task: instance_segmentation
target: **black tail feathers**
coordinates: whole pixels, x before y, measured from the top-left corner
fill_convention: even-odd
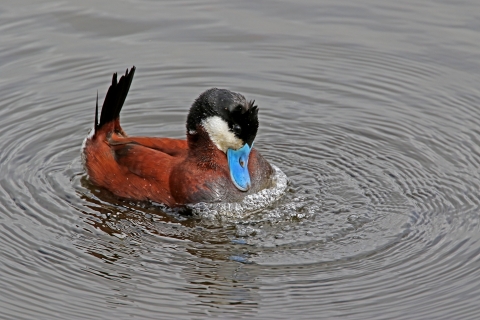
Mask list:
[[[112,83],[109,88],[106,95],[102,108],[100,117],[100,121],[98,123],[98,91],[97,94],[96,106],[95,119],[95,130],[99,129],[105,124],[110,122],[118,118],[121,110],[125,101],[127,95],[135,72],[135,65],[130,69],[130,73],[127,68],[125,75],[121,76],[117,84],[117,73],[114,73],[112,79]]]

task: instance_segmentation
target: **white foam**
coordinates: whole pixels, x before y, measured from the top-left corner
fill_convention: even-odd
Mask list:
[[[186,206],[195,214],[203,218],[212,219],[232,219],[243,218],[249,215],[264,209],[279,199],[284,194],[287,187],[288,180],[286,175],[276,166],[272,165],[275,172],[274,175],[274,185],[270,188],[262,190],[260,192],[246,196],[242,202],[236,203],[205,203],[203,202]]]
[[[92,139],[95,133],[95,128],[92,128],[89,132],[86,138],[83,140],[81,148],[81,155],[82,163],[85,164],[85,151],[87,140],[88,140]]]

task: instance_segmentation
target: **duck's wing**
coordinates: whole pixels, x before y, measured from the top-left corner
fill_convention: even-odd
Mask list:
[[[109,140],[109,144],[112,146],[118,146],[122,145],[131,144],[139,145],[159,151],[167,154],[174,157],[183,155],[187,152],[188,146],[186,140],[167,138],[136,137],[124,137],[116,135],[112,135]]]
[[[173,165],[183,160],[187,153],[186,141],[182,140],[163,138],[131,137],[124,137],[114,134],[107,140],[114,155],[115,161],[122,167],[135,174],[140,177],[147,178],[153,178],[158,181],[167,180]]]

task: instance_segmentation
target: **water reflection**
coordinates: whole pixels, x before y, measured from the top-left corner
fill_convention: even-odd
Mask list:
[[[173,319],[240,317],[288,319],[336,318],[375,319],[476,319],[479,313],[480,245],[480,148],[479,131],[480,35],[476,14],[480,9],[478,1],[455,3],[423,0],[386,3],[379,0],[356,2],[326,0],[217,2],[132,0],[127,2],[28,1],[5,3],[0,11],[0,96],[0,295],[2,317],[14,319],[164,318]],[[92,125],[96,90],[106,92],[105,79],[133,64],[138,65],[137,76],[121,117],[131,135],[185,137],[185,117],[193,98],[211,86],[228,88],[257,101],[260,109],[260,129],[255,145],[268,160],[279,167],[290,179],[286,195],[266,209],[251,216],[221,221],[182,216],[151,204],[123,202],[88,184],[80,159],[80,146]]]
[[[115,273],[107,268],[87,269],[91,274],[111,280],[123,282],[127,280],[135,283],[138,279],[128,271],[132,259],[139,260],[139,264],[145,267],[154,261],[159,261],[174,272],[179,274],[188,284],[178,290],[192,294],[196,299],[187,303],[193,306],[202,306],[206,314],[223,314],[229,310],[218,306],[236,306],[231,312],[253,313],[259,301],[258,288],[256,282],[257,270],[237,261],[249,256],[249,252],[242,246],[235,245],[231,240],[235,227],[227,225],[220,226],[204,225],[193,217],[186,218],[180,214],[174,215],[163,212],[156,206],[146,203],[130,203],[116,199],[113,195],[105,193],[93,186],[83,176],[82,183],[92,194],[81,194],[82,199],[88,202],[90,210],[84,212],[86,223],[112,237],[98,239],[96,233],[76,244],[78,248],[107,264],[116,266]],[[172,240],[177,254],[179,250],[186,254],[181,257],[163,257],[159,255],[152,256],[147,249],[149,245],[163,246],[165,240],[172,245]],[[155,277],[155,270],[150,270],[151,277]]]

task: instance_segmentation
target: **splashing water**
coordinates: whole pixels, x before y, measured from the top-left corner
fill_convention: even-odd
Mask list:
[[[276,166],[272,165],[274,172],[274,182],[272,187],[259,191],[261,192],[246,196],[242,202],[234,203],[207,203],[203,202],[189,205],[186,207],[191,210],[193,214],[205,219],[212,220],[218,219],[223,221],[228,220],[233,220],[246,217],[251,214],[266,208],[271,205],[276,201],[284,194],[287,187],[288,180],[286,175]]]

